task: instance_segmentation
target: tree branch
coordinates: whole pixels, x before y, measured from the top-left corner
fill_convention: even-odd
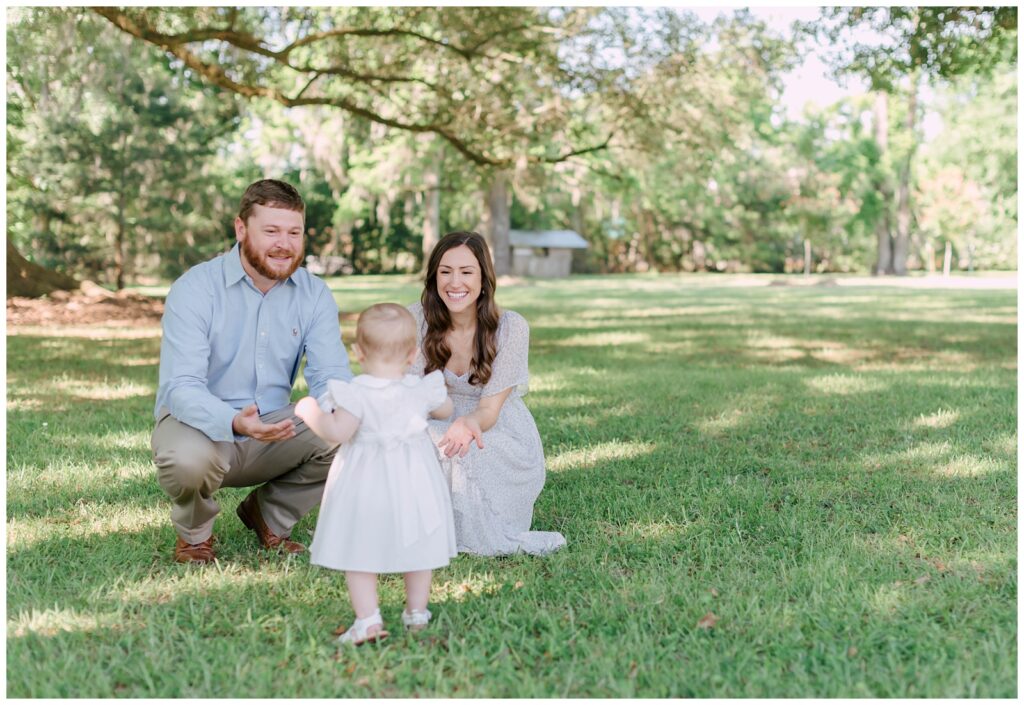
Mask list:
[[[609,133],[602,143],[588,147],[572,150],[555,157],[546,157],[541,160],[545,163],[556,163],[568,160],[572,157],[603,150],[608,146],[614,135],[614,131]]]
[[[369,84],[376,82],[417,82],[439,92],[438,88],[425,80],[416,78],[361,74],[341,67],[322,68],[292,66],[287,55],[296,48],[331,37],[348,35],[369,36],[401,35],[414,37],[451,50],[468,59],[473,56],[472,52],[409,30],[384,30],[351,28],[327,31],[299,39],[280,51],[274,51],[265,47],[262,40],[250,34],[223,29],[207,28],[171,35],[155,31],[142,20],[137,21],[120,9],[113,7],[92,7],[92,11],[108,20],[121,31],[158,47],[177,58],[212,84],[247,98],[266,97],[288,107],[320,105],[335,107],[378,124],[413,133],[433,133],[444,139],[469,161],[480,166],[505,167],[513,165],[517,160],[513,157],[497,158],[456,135],[450,124],[439,122],[409,122],[391,118],[343,97],[314,96],[303,97],[312,84],[322,75],[334,75]],[[188,43],[211,40],[223,41],[239,48],[271,59],[296,72],[315,75],[292,97],[273,87],[237,82],[219,66],[208,64],[186,47]],[[527,163],[557,163],[577,156],[606,148],[614,133],[610,133],[601,144],[571,150],[554,157],[527,157]]]
[[[466,50],[448,42],[430,37],[414,31],[395,28],[391,29],[359,28],[340,28],[311,34],[298,39],[280,51],[286,56],[291,53],[294,49],[328,39],[339,37],[356,36],[371,37],[394,36],[406,36],[419,39],[426,42],[454,52],[468,60],[473,57],[474,52]]]
[[[323,74],[315,73],[314,75],[306,84],[296,95],[296,99],[300,98],[304,94],[306,90],[312,86],[312,84]]]

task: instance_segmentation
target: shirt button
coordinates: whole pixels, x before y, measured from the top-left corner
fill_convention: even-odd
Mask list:
[[[261,331],[261,336],[265,336],[266,335],[266,331]]]

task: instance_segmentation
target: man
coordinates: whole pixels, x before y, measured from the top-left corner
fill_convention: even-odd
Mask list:
[[[211,498],[217,488],[258,486],[238,506],[237,515],[265,547],[299,554],[305,547],[289,539],[292,527],[320,501],[335,449],[321,441],[293,412],[290,396],[303,354],[307,358],[304,374],[312,397],[325,396],[327,379],[349,380],[352,376],[340,334],[337,306],[326,284],[299,266],[304,254],[304,201],[295,189],[282,181],[267,179],[252,183],[244,193],[234,225],[237,243],[230,252],[194,267],[173,283],[166,301],[152,445],[159,483],[172,500],[171,520],[178,536],[173,554],[177,562],[207,563],[214,559],[212,527],[220,506]]]

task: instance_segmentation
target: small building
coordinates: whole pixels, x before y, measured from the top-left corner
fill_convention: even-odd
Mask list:
[[[572,250],[589,248],[587,241],[575,231],[568,230],[548,231],[532,231],[510,230],[509,239],[512,250],[512,271],[514,275],[543,278],[567,277],[571,272],[572,258]]]

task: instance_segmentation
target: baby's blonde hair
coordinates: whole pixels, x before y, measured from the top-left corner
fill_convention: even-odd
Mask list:
[[[403,306],[392,303],[381,303],[370,306],[361,313],[357,322],[356,341],[365,356],[382,358],[387,361],[394,361],[402,359],[415,349],[417,341],[416,323],[411,313]]]

